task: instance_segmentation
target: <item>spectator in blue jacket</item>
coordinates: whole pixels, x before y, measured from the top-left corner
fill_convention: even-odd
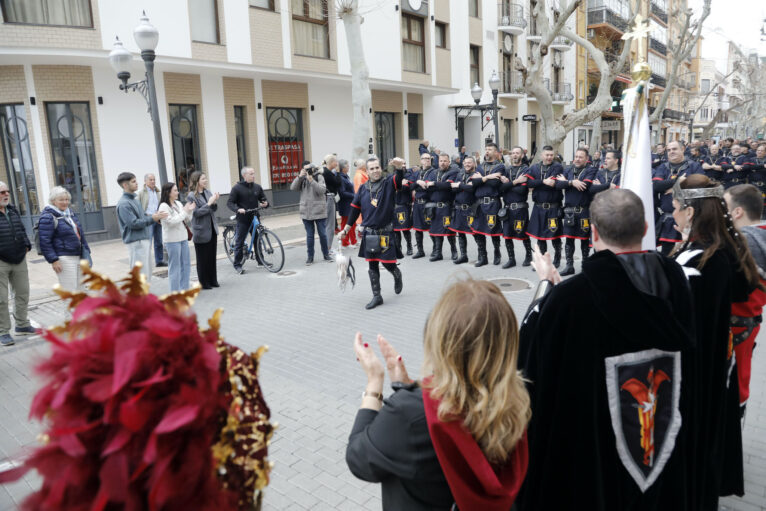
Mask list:
[[[340,226],[344,226],[350,213],[351,203],[354,197],[354,186],[348,174],[349,170],[349,161],[342,159],[338,162],[340,171],[341,185],[339,189],[339,200],[337,204],[337,211],[341,218]],[[349,236],[342,240],[343,247],[351,244],[355,244],[355,236],[352,241]]]
[[[38,225],[41,252],[56,274],[62,288],[68,290],[79,290],[82,274],[79,264],[81,259],[90,260],[90,251],[80,221],[70,207],[71,195],[63,186],[56,186],[51,191],[49,197],[49,204],[45,207],[40,217]]]

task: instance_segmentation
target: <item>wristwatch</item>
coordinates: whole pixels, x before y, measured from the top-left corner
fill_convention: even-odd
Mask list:
[[[418,382],[413,380],[412,382],[406,383],[397,381],[391,383],[391,387],[394,391],[403,390],[412,390],[418,387]]]

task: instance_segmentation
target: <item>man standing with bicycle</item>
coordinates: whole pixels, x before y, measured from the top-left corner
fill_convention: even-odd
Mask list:
[[[243,167],[241,171],[242,180],[234,185],[230,193],[227,204],[230,210],[237,213],[237,220],[234,249],[234,269],[240,274],[245,272],[242,266],[244,243],[255,213],[253,210],[258,207],[268,207],[268,201],[261,186],[255,182],[255,170],[251,167]]]

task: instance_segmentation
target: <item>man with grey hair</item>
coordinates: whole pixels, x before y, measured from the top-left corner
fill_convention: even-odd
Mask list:
[[[241,172],[242,180],[234,185],[231,189],[227,203],[228,208],[236,213],[237,223],[235,232],[234,255],[234,267],[238,274],[245,273],[242,264],[244,254],[244,244],[255,214],[254,210],[259,207],[268,207],[268,201],[262,187],[255,182],[255,170],[251,167],[242,167]]]
[[[26,254],[31,248],[31,244],[28,238],[19,213],[15,206],[10,204],[10,190],[7,184],[0,180],[0,212],[2,216],[0,220],[0,343],[4,346],[14,345],[14,340],[10,333],[11,324],[9,314],[9,284],[15,295],[15,302],[13,315],[15,322],[15,333],[23,335],[33,334],[37,331],[31,326],[28,316],[29,286],[28,270],[26,260]]]
[[[156,184],[155,174],[149,173],[144,175],[144,186],[138,191],[137,196],[142,208],[148,215],[152,215],[158,211],[160,199],[160,189]],[[160,267],[168,266],[164,261],[165,259],[163,250],[162,227],[159,222],[154,222],[152,229],[152,235],[154,250],[155,266]]]

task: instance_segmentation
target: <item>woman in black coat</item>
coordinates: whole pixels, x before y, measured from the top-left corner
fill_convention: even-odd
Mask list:
[[[192,223],[193,240],[195,249],[198,280],[203,289],[211,289],[219,286],[217,278],[216,258],[218,229],[215,215],[219,193],[212,193],[208,188],[208,177],[203,173],[195,170],[190,177],[190,191],[187,196],[187,203],[194,202],[196,207],[193,212]]]

